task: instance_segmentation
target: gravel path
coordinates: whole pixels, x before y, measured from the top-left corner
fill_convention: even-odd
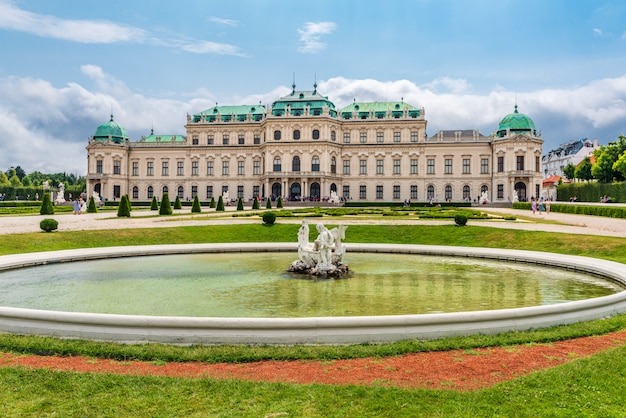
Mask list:
[[[150,216],[152,212],[145,210],[134,210],[131,218],[118,218],[115,211],[78,215],[68,214],[16,216],[0,216],[0,234],[8,234],[40,232],[39,223],[43,218],[55,218],[59,223],[59,231],[68,231],[160,227],[190,226],[201,225],[244,223],[258,223],[259,219],[243,218],[226,218],[212,211],[189,216],[190,209],[182,209],[167,217]],[[570,233],[576,234],[626,237],[626,219],[619,219],[559,213],[554,212],[534,215],[530,211],[484,206],[480,210],[497,215],[511,214],[517,217],[517,221],[489,220],[471,221],[467,224],[498,228]],[[434,225],[450,224],[451,220],[413,220],[391,219],[382,221],[341,219],[340,222],[346,224],[370,224],[374,223]],[[300,220],[281,219],[280,223],[300,223]]]

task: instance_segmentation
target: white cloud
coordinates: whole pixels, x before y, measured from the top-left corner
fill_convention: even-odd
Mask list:
[[[151,128],[162,134],[185,134],[186,114],[195,114],[215,105],[217,99],[210,91],[202,90],[178,93],[174,98],[150,97],[136,92],[98,66],[85,64],[81,69],[94,87],[71,82],[58,88],[46,80],[23,77],[0,78],[0,156],[0,171],[19,164],[27,171],[86,173],[86,145],[97,126],[108,121],[111,111],[118,123],[126,128],[134,142],[149,133]],[[386,81],[367,79],[360,80],[337,77],[318,82],[318,89],[340,108],[354,101],[404,101],[419,108],[425,107],[429,136],[441,129],[476,129],[487,135],[494,131],[503,117],[514,110],[515,103],[519,104],[519,111],[530,116],[543,134],[544,150],[549,150],[566,141],[580,137],[598,138],[601,143],[607,143],[626,131],[626,76],[597,80],[572,89],[547,89],[528,92],[511,92],[501,88],[483,94],[466,92],[466,80],[440,79],[421,85],[408,80]],[[268,104],[292,91],[289,87],[280,86],[270,91],[245,96],[219,97],[221,104]],[[437,91],[442,85],[453,87],[442,93]]]
[[[337,26],[334,22],[306,22],[303,29],[298,30],[300,37],[301,46],[298,47],[298,52],[314,54],[322,50],[326,47],[326,44],[320,41],[322,36],[330,34],[334,32]]]
[[[175,34],[168,38],[160,38],[152,35],[143,29],[102,20],[65,20],[55,16],[39,14],[20,9],[9,0],[0,0],[0,29],[13,30],[28,33],[47,38],[52,38],[81,43],[96,43],[105,44],[122,42],[137,43],[146,43],[180,50],[186,52],[198,54],[210,54],[244,56],[239,47],[224,43],[219,43],[203,40],[192,40]],[[232,25],[237,24],[234,20],[220,19],[219,23]]]
[[[38,14],[17,8],[11,1],[0,1],[0,28],[30,33],[38,36],[54,38],[83,43],[107,43],[136,41],[144,39],[145,35],[144,30],[107,21],[85,20],[64,20],[54,16]]]
[[[239,22],[237,20],[222,18],[214,16],[208,17],[208,21],[219,24],[229,26],[238,26]]]

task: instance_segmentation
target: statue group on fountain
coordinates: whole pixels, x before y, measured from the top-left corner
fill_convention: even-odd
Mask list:
[[[298,232],[298,248],[299,260],[293,262],[290,271],[319,274],[324,275],[329,273],[334,274],[346,272],[348,267],[343,264],[343,260],[345,253],[345,247],[342,241],[345,239],[345,231],[348,226],[341,225],[331,230],[327,229],[322,223],[316,225],[316,229],[318,233],[316,240],[312,243],[309,242],[309,226],[308,221],[304,218]]]

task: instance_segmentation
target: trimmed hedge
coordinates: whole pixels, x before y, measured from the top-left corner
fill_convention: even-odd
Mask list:
[[[577,183],[562,184],[557,186],[556,199],[558,201],[569,201],[570,197],[576,196],[579,202],[599,202],[603,196],[610,196],[613,202],[626,202],[626,182],[612,183],[584,182],[575,182]]]
[[[572,204],[556,204],[552,203],[550,206],[550,211],[554,212],[585,215],[598,216],[613,218],[626,218],[626,207],[618,206],[611,206],[611,203],[596,206],[586,205],[578,203]],[[531,203],[525,202],[517,202],[512,205],[513,209],[531,210]]]

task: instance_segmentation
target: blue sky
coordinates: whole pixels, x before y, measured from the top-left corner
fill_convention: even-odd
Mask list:
[[[86,173],[86,144],[98,125],[108,121],[111,112],[135,141],[150,132],[183,134],[187,113],[194,114],[214,105],[270,103],[290,91],[294,75],[297,89],[310,90],[316,80],[319,90],[339,107],[356,101],[404,101],[425,109],[429,136],[441,129],[477,129],[489,135],[518,102],[519,110],[533,118],[545,141],[544,152],[572,139],[597,138],[604,145],[626,131],[626,2],[619,0],[473,0],[401,0],[378,2],[320,0],[313,2],[243,0],[238,2],[183,0],[175,2],[96,0],[0,0],[0,171],[18,164],[27,171]]]

